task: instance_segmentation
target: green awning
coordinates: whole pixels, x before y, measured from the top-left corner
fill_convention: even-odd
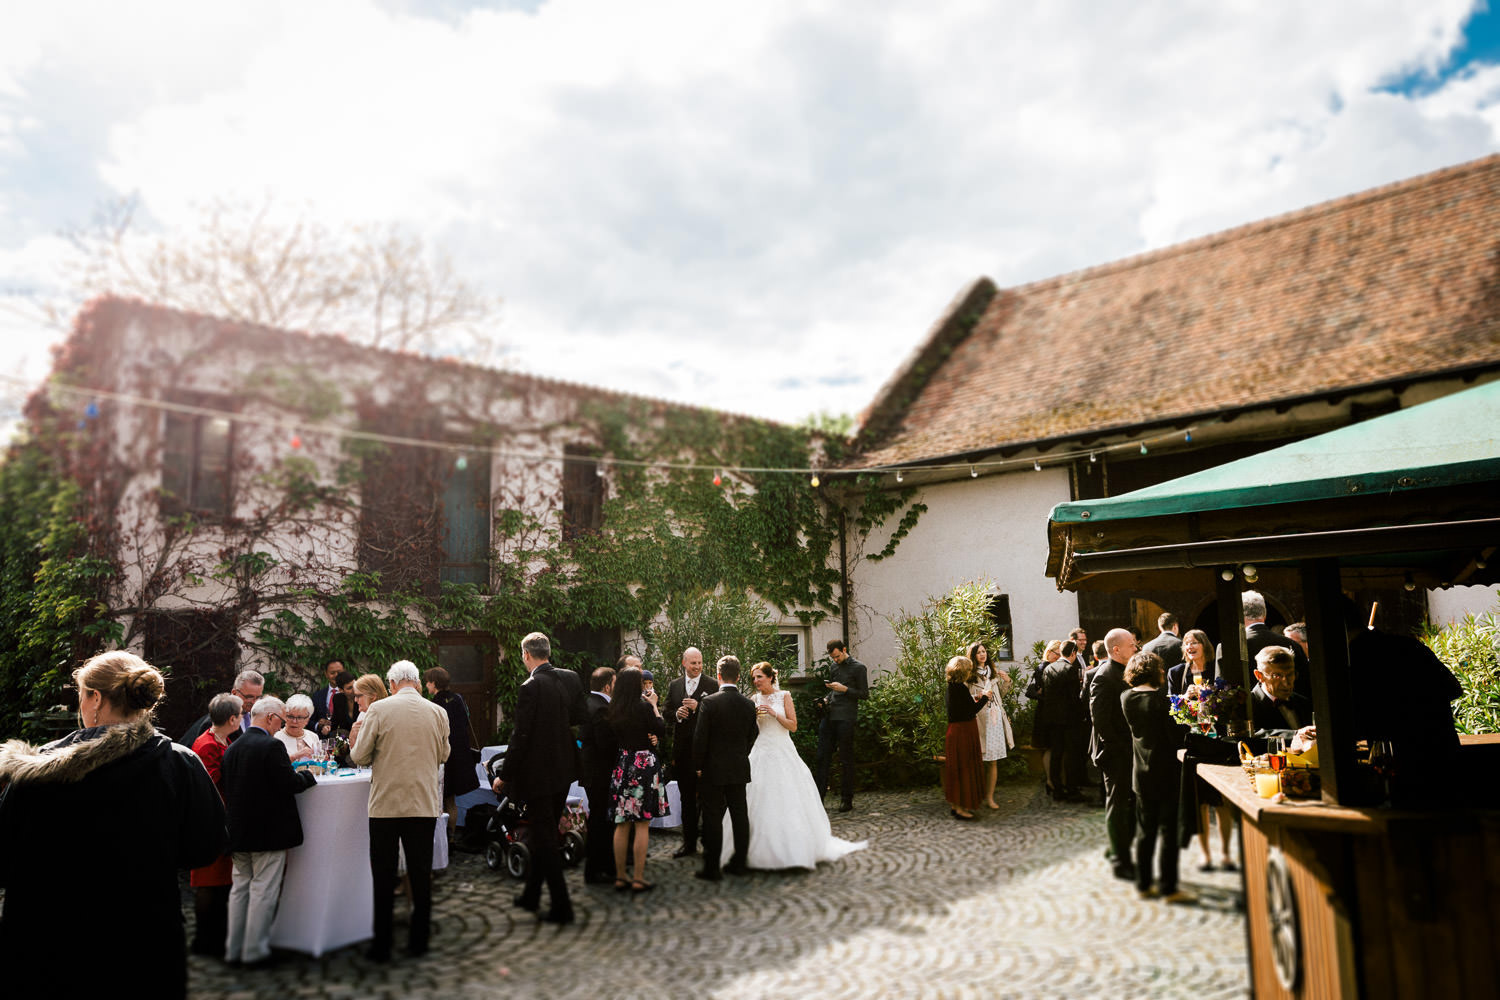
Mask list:
[[[1050,520],[1059,524],[1121,520],[1360,496],[1388,496],[1395,493],[1489,482],[1500,484],[1500,380],[1121,496],[1060,504],[1053,509]]]

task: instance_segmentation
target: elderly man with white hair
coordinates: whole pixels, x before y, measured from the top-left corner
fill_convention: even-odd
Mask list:
[[[397,880],[398,845],[404,851],[413,899],[407,951],[413,958],[426,954],[430,942],[431,872],[435,824],[442,812],[438,775],[450,751],[447,712],[422,697],[418,668],[409,660],[393,663],[386,676],[392,695],[374,702],[361,716],[360,735],[350,754],[357,765],[372,767],[368,815],[374,906],[374,937],[367,957],[382,962],[390,960],[393,941],[393,896]]]
[[[316,783],[312,773],[294,771],[286,751],[274,737],[280,729],[287,709],[277,697],[259,697],[249,712],[250,726],[224,753],[221,772],[233,869],[225,957],[228,962],[257,966],[270,961],[270,931],[281,889],[287,850],[303,843],[303,833],[294,796]]]

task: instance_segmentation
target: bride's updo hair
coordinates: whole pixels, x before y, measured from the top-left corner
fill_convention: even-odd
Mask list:
[[[158,670],[136,655],[118,650],[96,655],[73,672],[73,679],[78,688],[96,691],[122,716],[132,717],[148,713],[154,709],[165,693],[163,677]]]
[[[770,663],[762,661],[753,665],[752,669],[752,675],[755,671],[759,671],[765,676],[775,685],[777,678],[777,674],[775,669]]]

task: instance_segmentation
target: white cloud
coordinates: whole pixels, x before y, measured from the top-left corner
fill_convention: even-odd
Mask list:
[[[45,233],[47,211],[90,177],[104,191],[137,191],[153,219],[176,223],[215,196],[266,192],[329,217],[404,221],[440,243],[508,304],[505,330],[523,368],[791,420],[815,409],[859,411],[961,285],[984,272],[1007,284],[1077,268],[1484,154],[1500,146],[1500,71],[1482,68],[1417,99],[1375,91],[1386,81],[1445,66],[1470,5],[1464,0],[1308,5],[1059,2],[1043,5],[754,2],[565,0],[460,12],[455,3],[280,2],[252,4],[50,5],[0,42],[0,218]],[[77,132],[78,177],[45,198],[36,172],[69,129]]]

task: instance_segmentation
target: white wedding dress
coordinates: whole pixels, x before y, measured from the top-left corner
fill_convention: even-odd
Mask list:
[[[793,868],[814,869],[819,862],[835,861],[866,846],[866,842],[854,843],[832,836],[830,823],[817,791],[815,780],[796,750],[788,730],[772,716],[763,716],[758,719],[759,734],[749,754],[751,781],[745,788],[751,837],[746,860],[750,868],[769,870]],[[756,694],[752,699],[757,707],[765,707],[776,716],[784,719],[783,692],[775,690],[769,695]],[[727,864],[733,852],[733,835],[728,815],[724,819],[724,843],[721,864]]]

